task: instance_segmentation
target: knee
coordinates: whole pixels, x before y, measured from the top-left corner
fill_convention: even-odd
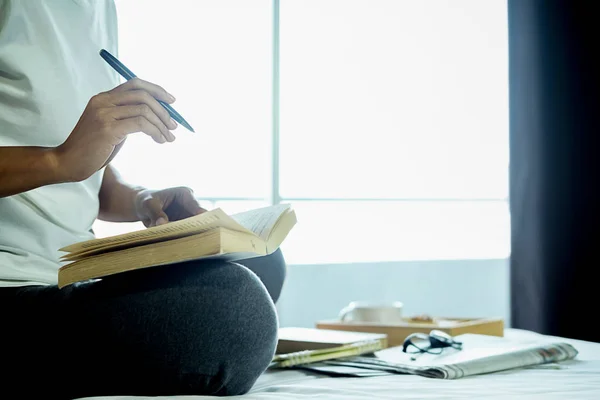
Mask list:
[[[187,320],[184,328],[172,333],[179,340],[179,384],[188,388],[196,387],[190,394],[236,395],[246,393],[268,366],[273,357],[277,343],[278,320],[274,304],[264,285],[254,273],[239,264],[229,263],[220,265],[215,268],[209,268],[200,284],[192,289],[188,285],[185,290],[184,309],[179,314],[181,318]],[[183,329],[184,335],[179,335]]]
[[[235,395],[247,392],[272,361],[277,343],[278,320],[274,304],[264,285],[254,273],[239,264],[216,262],[191,263],[138,271],[133,274],[88,285],[87,296],[80,295],[77,305],[94,317],[81,325],[81,334],[74,335],[81,338],[82,347],[88,343],[99,343],[98,347],[90,350],[90,356],[98,370],[95,374],[73,371],[79,386],[73,390],[83,394],[89,393],[99,375],[103,377],[103,394],[170,395]]]

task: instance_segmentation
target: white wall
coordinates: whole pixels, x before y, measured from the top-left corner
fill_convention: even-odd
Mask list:
[[[317,320],[335,318],[343,307],[352,300],[383,301],[403,301],[405,315],[421,314],[425,313],[436,316],[461,317],[501,317],[505,319],[505,325],[509,327],[509,276],[508,259],[488,260],[426,261],[347,264],[331,265],[289,265],[287,281],[278,304],[281,326],[298,326],[313,327]]]

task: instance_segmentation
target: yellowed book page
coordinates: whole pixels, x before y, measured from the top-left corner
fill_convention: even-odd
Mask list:
[[[242,212],[232,215],[233,219],[250,231],[254,233],[265,241],[268,241],[270,233],[281,216],[291,208],[291,205],[287,204],[280,204]]]
[[[297,222],[296,215],[293,209],[288,209],[277,221],[271,229],[267,243],[268,252],[270,253],[278,249],[288,235],[291,230]]]
[[[118,248],[133,244],[138,245],[201,233],[217,227],[222,227],[236,231],[245,232],[250,232],[231,217],[226,214],[222,209],[218,208],[202,214],[179,221],[169,222],[168,224],[123,234],[74,244],[59,250],[72,253],[89,252],[100,249],[103,251],[113,248]]]

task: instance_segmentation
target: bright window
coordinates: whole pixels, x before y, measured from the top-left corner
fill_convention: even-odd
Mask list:
[[[134,135],[114,163],[128,180],[153,187],[190,185],[209,207],[220,206],[231,212],[280,201],[294,203],[300,221],[283,246],[289,263],[304,263],[431,259],[503,258],[509,255],[508,164],[508,54],[506,0],[189,0],[144,2],[144,18],[140,18],[137,0],[118,0],[120,35],[120,58],[142,77],[160,83],[179,99],[175,106],[199,132],[193,136],[180,127],[175,144],[159,146],[141,135]],[[131,225],[97,224],[100,235],[131,229]]]

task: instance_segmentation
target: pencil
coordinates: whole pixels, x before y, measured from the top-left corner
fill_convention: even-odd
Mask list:
[[[101,48],[100,55],[109,65],[125,79],[128,80],[136,78],[136,75],[130,70],[114,56],[104,49]],[[182,125],[186,128],[191,132],[195,132],[188,122],[174,109],[167,103],[160,100],[157,100],[168,112],[174,120]]]

